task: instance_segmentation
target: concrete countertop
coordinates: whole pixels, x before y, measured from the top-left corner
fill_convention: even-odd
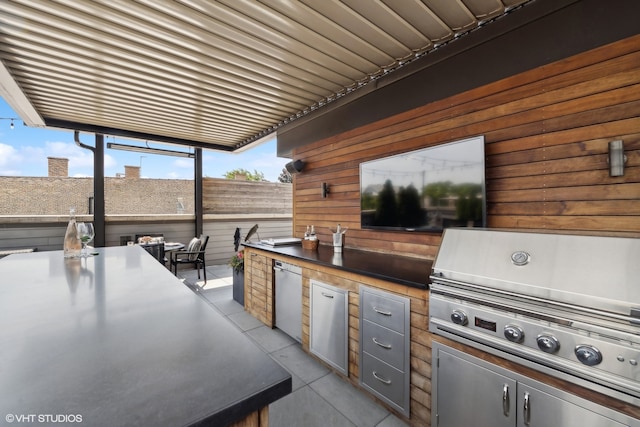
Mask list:
[[[342,253],[335,254],[332,246],[320,245],[317,250],[311,250],[303,249],[301,245],[279,246],[274,246],[258,242],[244,242],[244,246],[271,252],[276,254],[311,262],[317,264],[392,282],[420,289],[427,289],[433,261],[394,255],[344,248]]]
[[[80,416],[83,424],[95,426],[153,426],[224,425],[237,421],[291,392],[291,375],[262,351],[219,313],[185,286],[141,247],[124,247],[96,248],[99,255],[85,259],[64,260],[62,251],[12,255],[0,260],[0,412],[3,417],[36,416],[20,425],[42,425],[37,416],[76,417]]]

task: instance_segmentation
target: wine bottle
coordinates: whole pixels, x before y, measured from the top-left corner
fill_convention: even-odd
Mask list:
[[[81,253],[82,244],[78,236],[76,225],[75,209],[71,207],[69,222],[65,234],[63,246],[64,258],[73,258],[80,257]]]

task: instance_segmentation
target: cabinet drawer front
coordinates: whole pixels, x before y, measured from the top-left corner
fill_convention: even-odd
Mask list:
[[[362,307],[361,307],[363,318],[370,321],[386,327],[402,334],[406,333],[405,328],[407,327],[406,323],[405,310],[408,310],[408,300],[404,301],[404,298],[391,298],[391,295],[387,296],[378,295],[366,289],[362,294]]]
[[[374,392],[386,401],[404,411],[407,406],[405,405],[408,395],[404,395],[410,391],[405,385],[405,374],[402,372],[366,353],[363,353],[362,362],[363,366],[361,383],[367,388]]]
[[[364,351],[393,366],[401,371],[406,371],[405,362],[406,343],[404,335],[378,325],[364,319],[362,325],[363,329],[362,338],[362,344]]]

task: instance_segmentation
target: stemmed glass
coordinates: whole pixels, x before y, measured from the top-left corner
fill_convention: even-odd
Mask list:
[[[88,258],[87,249],[87,244],[93,239],[95,234],[93,224],[91,223],[80,222],[76,224],[78,235],[81,241],[82,245],[81,257]]]

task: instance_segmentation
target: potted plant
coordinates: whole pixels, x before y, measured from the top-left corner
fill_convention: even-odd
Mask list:
[[[238,250],[232,257],[229,262],[229,264],[233,270],[233,299],[244,306],[244,250]]]

